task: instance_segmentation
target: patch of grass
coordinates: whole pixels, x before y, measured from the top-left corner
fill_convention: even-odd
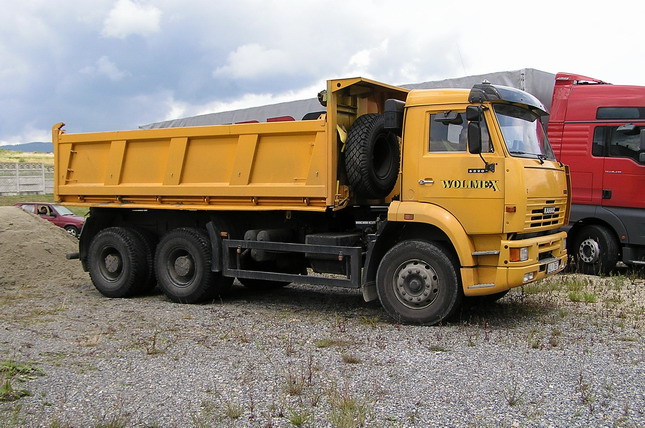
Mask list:
[[[513,380],[511,383],[504,388],[503,393],[505,399],[508,405],[512,407],[516,406],[522,403],[523,399],[523,392],[521,389],[517,380]]]
[[[244,407],[242,405],[232,401],[224,401],[224,415],[228,418],[233,420],[239,418],[243,415],[244,411]]]
[[[341,358],[344,363],[351,364],[358,364],[362,362],[362,359],[358,356],[354,354],[346,353],[342,353]]]
[[[360,316],[358,320],[359,324],[360,324],[372,327],[377,327],[380,321],[379,317],[373,316],[375,317],[364,316]]]
[[[583,299],[585,303],[596,303],[597,301],[597,296],[591,293],[584,292],[583,295]]]
[[[583,297],[582,293],[574,291],[570,291],[568,295],[570,301],[578,303],[583,301]]]
[[[297,374],[289,372],[286,377],[286,381],[285,390],[289,395],[294,396],[299,396],[302,394],[306,384],[306,380],[305,376],[301,374]]]
[[[346,390],[342,391],[332,391],[329,396],[329,402],[331,407],[331,411],[329,415],[329,419],[333,426],[340,428],[351,428],[365,426],[368,410],[368,405],[366,401],[353,396]]]
[[[303,426],[311,420],[313,416],[311,412],[307,410],[301,409],[296,411],[292,409],[289,409],[289,413],[287,417],[290,423],[294,426]]]
[[[0,149],[0,162],[19,163],[43,163],[47,165],[54,165],[54,157],[53,153],[29,152],[25,152],[12,150]]]
[[[349,341],[345,340],[330,338],[326,338],[324,339],[318,340],[314,342],[317,348],[340,347],[347,346],[349,343]]]
[[[446,348],[440,345],[429,345],[428,348],[431,352],[447,352],[450,351]]]
[[[29,391],[24,389],[14,388],[9,379],[5,379],[4,383],[0,384],[0,402],[10,402],[15,401],[23,397],[30,395]]]
[[[20,381],[24,382],[25,381],[34,379],[39,376],[44,376],[44,372],[42,370],[27,364],[22,364],[12,360],[7,360],[0,363],[0,373],[4,374],[7,378],[15,378]]]

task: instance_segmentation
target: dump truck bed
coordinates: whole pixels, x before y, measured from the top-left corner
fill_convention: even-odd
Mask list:
[[[292,210],[321,211],[341,208],[349,202],[350,192],[339,178],[338,159],[342,146],[337,129],[348,130],[356,117],[366,113],[380,113],[386,98],[406,99],[407,90],[361,78],[329,80],[327,91],[327,114],[323,114],[316,120],[242,124],[78,134],[65,134],[62,123],[53,126],[53,135],[56,171],[55,178],[55,196],[57,201],[70,205],[111,207],[224,210]]]

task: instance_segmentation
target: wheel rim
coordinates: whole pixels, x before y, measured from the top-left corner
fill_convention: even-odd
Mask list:
[[[70,227],[66,229],[68,233],[69,234],[74,237],[78,236],[77,235],[77,233],[75,229]]]
[[[394,277],[394,281],[395,285],[394,289],[397,299],[404,305],[413,309],[421,309],[430,306],[436,298],[439,292],[439,285],[438,276],[435,270],[428,264],[421,260],[415,259],[407,261],[399,266],[395,272]]]
[[[595,263],[599,261],[600,257],[600,247],[597,241],[591,238],[588,238],[581,242],[578,253],[579,257],[583,262],[588,263]]]
[[[103,277],[110,281],[117,281],[123,272],[123,258],[119,251],[112,247],[106,247],[101,252],[99,269]]]
[[[182,249],[176,249],[170,252],[167,265],[169,274],[175,284],[180,287],[186,287],[190,285],[195,276],[195,261],[191,254],[187,251]]]

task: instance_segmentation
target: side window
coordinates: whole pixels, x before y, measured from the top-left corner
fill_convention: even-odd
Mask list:
[[[603,156],[617,158],[630,158],[639,163],[640,143],[640,136],[638,133],[634,135],[630,135],[617,131],[617,126],[600,126],[595,128],[594,133],[592,151],[592,155],[600,157]]]
[[[598,157],[602,157],[606,154],[604,154],[605,131],[608,127],[602,127],[600,126],[595,128],[594,132],[592,148],[592,155]]]
[[[429,152],[467,152],[467,132],[468,127],[465,115],[465,112],[458,113],[450,111],[430,115],[430,131]],[[485,121],[481,121],[482,139],[482,152],[487,153],[493,153],[493,149]]]
[[[430,117],[430,133],[429,152],[465,152],[467,148],[467,122],[465,119],[465,113],[457,113],[448,111],[443,113],[433,114]]]

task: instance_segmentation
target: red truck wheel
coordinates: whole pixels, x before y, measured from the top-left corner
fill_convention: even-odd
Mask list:
[[[607,228],[599,225],[587,225],[575,234],[573,241],[572,256],[574,260],[574,268],[582,273],[596,275],[602,274],[607,275],[611,273],[615,268],[618,260],[618,254],[619,248],[615,238]]]
[[[232,284],[233,278],[222,277],[221,273],[211,271],[212,252],[206,231],[190,228],[178,228],[167,233],[158,244],[155,255],[155,271],[159,285],[166,296],[173,301],[183,303],[195,303],[205,301],[213,298],[227,289]]]
[[[377,292],[382,305],[391,317],[400,322],[432,325],[442,322],[451,316],[457,309],[461,302],[462,296],[455,266],[443,250],[430,242],[411,240],[399,243],[387,252],[380,264],[377,274]]]

